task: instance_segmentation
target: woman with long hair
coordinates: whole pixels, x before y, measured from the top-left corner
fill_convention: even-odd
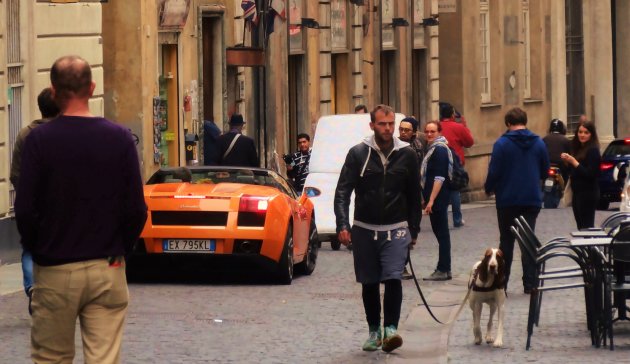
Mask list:
[[[599,166],[600,166],[601,158],[599,147],[599,142],[595,126],[593,122],[583,122],[576,130],[572,143],[571,154],[563,153],[561,155],[562,160],[569,165],[570,175],[570,183],[573,191],[572,204],[572,208],[578,229],[582,229],[594,227],[595,212],[599,201],[599,190],[598,179],[600,171]]]
[[[452,174],[453,158],[446,139],[441,134],[442,128],[439,121],[429,121],[425,126],[425,133],[428,144],[428,149],[421,166],[421,184],[424,203],[424,212],[429,215],[431,226],[439,245],[439,257],[436,269],[430,276],[424,278],[424,280],[442,281],[451,279],[451,245],[448,224],[448,207],[450,199],[449,185]]]

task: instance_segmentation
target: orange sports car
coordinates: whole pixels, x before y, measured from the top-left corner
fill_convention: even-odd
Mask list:
[[[287,181],[274,171],[260,168],[252,168],[217,166],[164,168],[154,173],[144,188],[145,201],[148,207],[148,217],[139,242],[132,254],[163,255],[186,254],[229,255],[237,257],[259,258],[270,264],[278,281],[289,285],[293,279],[294,267],[302,274],[310,275],[315,269],[319,243],[312,201],[305,195],[298,196]]]

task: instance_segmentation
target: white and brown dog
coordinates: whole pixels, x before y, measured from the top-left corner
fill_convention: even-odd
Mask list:
[[[468,286],[472,289],[469,298],[469,304],[473,314],[473,331],[475,338],[475,344],[478,345],[482,343],[482,334],[480,323],[483,303],[488,304],[490,308],[489,319],[486,332],[485,341],[495,347],[501,347],[503,344],[503,329],[504,305],[506,297],[505,286],[505,262],[503,258],[503,254],[500,249],[492,248],[488,248],[484,254],[484,258],[473,266],[472,276]],[[492,337],[493,319],[496,311],[498,319],[496,337]]]

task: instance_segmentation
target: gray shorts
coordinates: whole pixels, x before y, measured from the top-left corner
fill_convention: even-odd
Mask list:
[[[388,239],[388,231],[378,232],[375,241],[375,231],[356,226],[352,226],[351,236],[353,247],[353,252],[355,273],[357,282],[364,284],[372,284],[381,282],[391,279],[396,279],[400,280],[406,263],[408,252],[408,248],[411,238],[408,228],[400,228],[389,231],[389,241]]]

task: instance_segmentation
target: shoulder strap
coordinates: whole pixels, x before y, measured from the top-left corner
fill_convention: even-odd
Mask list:
[[[232,150],[237,140],[241,135],[242,134],[236,134],[236,135],[233,139],[225,153],[224,153],[222,158],[224,159]]]

